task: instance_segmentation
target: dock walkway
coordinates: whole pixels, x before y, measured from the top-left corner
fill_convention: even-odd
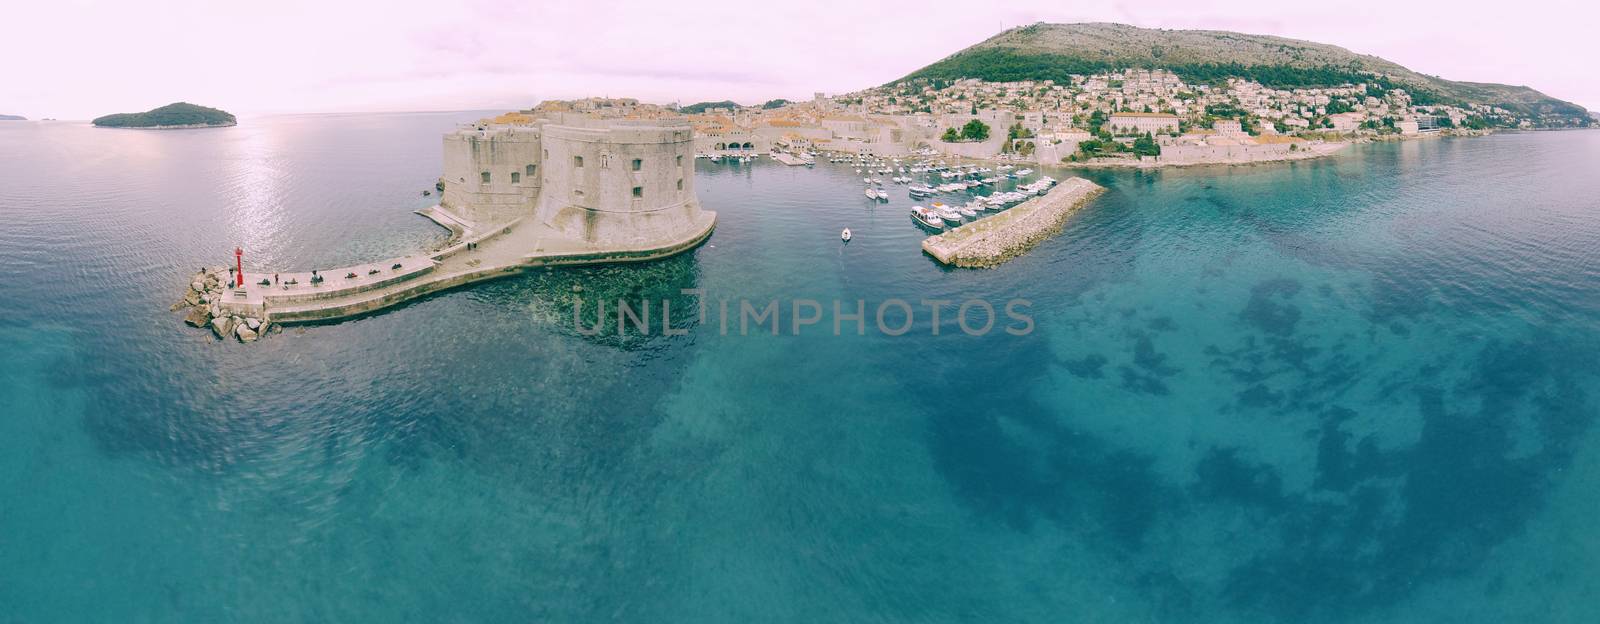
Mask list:
[[[806,159],[790,154],[781,152],[772,152],[771,157],[781,163],[790,166],[798,166],[808,164]]]

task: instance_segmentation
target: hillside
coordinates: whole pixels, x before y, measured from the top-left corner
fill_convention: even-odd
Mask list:
[[[0,114],[0,121],[25,121],[26,117],[21,116]]]
[[[144,128],[182,128],[231,126],[237,124],[235,116],[224,111],[182,102],[178,102],[140,113],[122,113],[103,116],[93,120],[93,125],[101,127]]]
[[[1073,74],[1084,75],[1129,68],[1160,68],[1170,70],[1191,82],[1210,82],[1230,77],[1248,78],[1274,88],[1314,87],[1366,82],[1406,88],[1418,103],[1474,103],[1498,106],[1542,122],[1558,124],[1588,117],[1583,107],[1551,97],[1525,86],[1451,81],[1418,73],[1380,57],[1355,53],[1340,47],[1285,38],[1220,31],[1148,29],[1109,23],[1063,24],[1039,24],[1011,29],[921,69],[895,82],[923,79],[936,80],[975,78],[991,81],[1046,80],[1066,81]]]

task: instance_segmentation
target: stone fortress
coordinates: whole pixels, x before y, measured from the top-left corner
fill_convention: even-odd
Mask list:
[[[621,244],[627,246],[680,238],[683,233],[709,224],[695,197],[693,185],[694,161],[693,130],[687,121],[668,119],[615,119],[591,117],[575,112],[555,112],[548,118],[523,121],[526,115],[501,116],[514,123],[482,123],[444,136],[443,196],[440,208],[481,229],[529,219],[561,236],[593,245]]]
[[[443,136],[443,172],[435,187],[442,193],[439,204],[418,212],[453,232],[443,249],[354,266],[288,271],[236,265],[239,275],[227,274],[220,289],[207,287],[185,297],[190,325],[209,326],[224,338],[235,331],[254,339],[263,324],[323,321],[364,314],[448,288],[540,267],[633,262],[662,258],[693,249],[709,237],[716,222],[716,213],[702,209],[694,191],[694,129],[688,122],[648,106],[635,109],[632,100],[591,99],[574,102],[547,102],[535,108],[465,125]],[[229,269],[224,266],[195,281],[203,286]]]

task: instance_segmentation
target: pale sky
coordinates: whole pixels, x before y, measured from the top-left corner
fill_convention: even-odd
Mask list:
[[[544,99],[590,96],[634,97],[657,103],[730,99],[749,104],[774,98],[805,99],[815,92],[842,93],[887,82],[1007,28],[1034,22],[1112,21],[1145,27],[1221,29],[1318,41],[1386,58],[1421,72],[1451,79],[1524,84],[1596,111],[1600,104],[1594,25],[1600,22],[1600,10],[1577,0],[1390,2],[1003,0],[880,2],[861,0],[823,2],[606,0],[601,2],[396,0],[229,2],[213,0],[134,1],[6,0],[0,14],[7,28],[0,38],[0,114],[77,119],[151,108],[181,99],[242,114],[526,108]]]

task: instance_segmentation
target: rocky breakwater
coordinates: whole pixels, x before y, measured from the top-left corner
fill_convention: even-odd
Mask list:
[[[226,291],[226,282],[230,277],[224,268],[204,268],[193,275],[181,300],[171,307],[172,311],[187,310],[183,321],[189,326],[210,330],[220,340],[236,339],[243,343],[253,342],[268,334],[281,332],[281,326],[259,318],[231,314],[221,308],[220,302]]]
[[[1058,234],[1066,220],[1074,210],[1106,189],[1083,178],[1071,178],[1055,186],[1044,196],[1029,200],[1000,214],[958,227],[946,233],[924,239],[922,249],[943,264],[971,268],[994,267],[1020,255],[1039,243]]]

